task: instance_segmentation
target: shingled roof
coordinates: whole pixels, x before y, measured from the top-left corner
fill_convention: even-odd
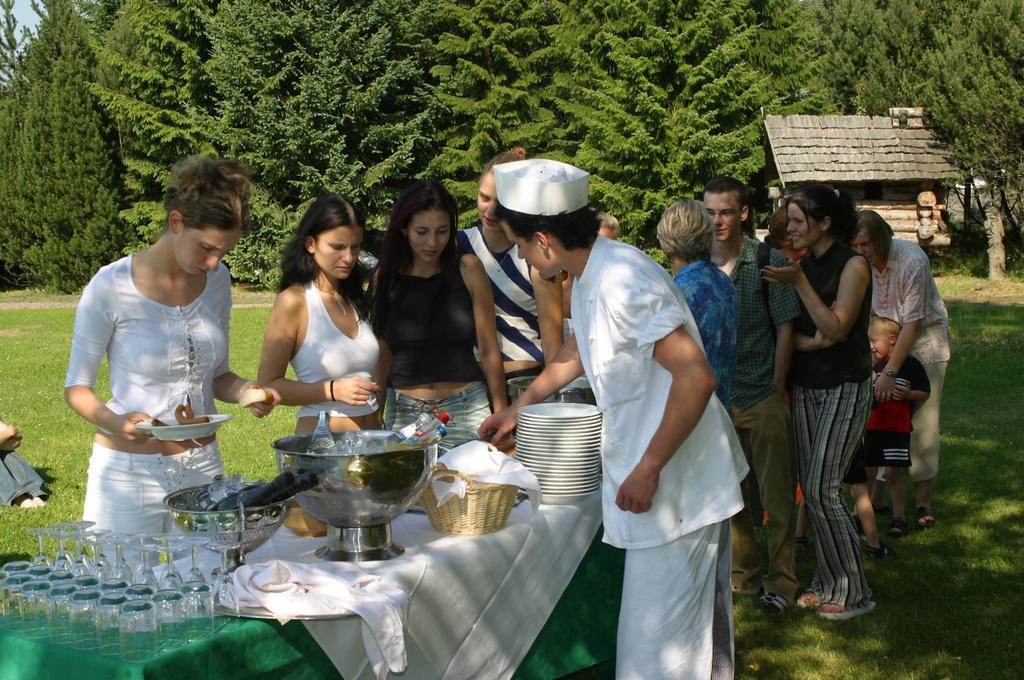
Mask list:
[[[931,130],[923,127],[899,127],[890,116],[824,116],[792,115],[788,116],[765,116],[765,125],[776,168],[783,185],[811,182],[916,181],[938,180],[963,174],[953,165],[948,149],[939,143]]]

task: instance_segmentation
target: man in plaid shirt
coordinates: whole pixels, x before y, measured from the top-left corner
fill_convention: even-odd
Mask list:
[[[737,357],[731,392],[731,416],[752,470],[743,483],[745,509],[732,518],[732,584],[734,591],[760,594],[756,607],[769,614],[781,613],[794,601],[798,585],[795,564],[795,461],[789,439],[790,412],[786,390],[786,379],[793,351],[793,320],[801,314],[797,294],[791,285],[763,286],[759,269],[764,265],[783,266],[788,262],[781,253],[743,235],[741,225],[749,214],[747,186],[732,177],[719,177],[709,181],[704,190],[704,203],[714,225],[711,260],[730,276],[738,292],[740,309],[737,338]],[[759,504],[767,513],[768,567],[763,574],[762,555],[753,533],[756,518],[751,513]],[[759,491],[760,505],[754,497],[755,488]]]

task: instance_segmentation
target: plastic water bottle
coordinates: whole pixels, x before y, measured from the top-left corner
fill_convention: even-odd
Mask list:
[[[429,413],[421,413],[414,422],[407,425],[392,434],[391,441],[397,443],[401,443],[405,445],[427,445],[445,436],[447,432],[445,425],[451,421],[450,415],[443,411],[439,411],[436,416]]]

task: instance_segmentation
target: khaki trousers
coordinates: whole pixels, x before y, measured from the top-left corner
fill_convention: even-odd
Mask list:
[[[787,400],[776,392],[749,409],[732,408],[732,419],[751,470],[741,485],[746,506],[732,518],[732,586],[739,591],[754,591],[763,586],[765,591],[774,592],[794,601],[798,585],[796,574],[794,537],[796,513],[795,498],[795,460],[789,438],[790,412]],[[751,515],[759,505],[768,515],[765,527],[767,536],[768,566],[762,582],[763,556],[754,534],[754,524],[760,525],[761,518]]]
[[[914,482],[928,481],[937,477],[939,466],[939,442],[941,397],[948,361],[923,365],[931,386],[930,395],[913,415],[910,452],[911,460],[910,476]]]

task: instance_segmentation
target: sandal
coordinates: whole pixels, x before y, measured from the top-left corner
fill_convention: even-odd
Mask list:
[[[820,603],[816,609],[816,613],[821,617],[830,620],[843,620],[851,618],[871,612],[876,605],[873,601],[869,600],[859,607],[849,608],[837,603]]]
[[[908,535],[909,531],[909,527],[906,521],[902,518],[898,517],[894,517],[891,522],[887,535],[892,538],[902,538]]]
[[[796,601],[797,606],[803,608],[817,608],[821,603],[821,594],[811,591],[805,591]]]
[[[920,529],[929,529],[934,527],[936,521],[931,508],[927,506],[921,506],[917,508],[917,524]]]
[[[790,603],[787,597],[771,591],[767,591],[761,595],[754,605],[754,608],[771,615],[783,613]]]
[[[884,543],[880,542],[878,548],[867,545],[864,546],[865,552],[870,556],[877,559],[881,559],[895,554],[894,550]]]

